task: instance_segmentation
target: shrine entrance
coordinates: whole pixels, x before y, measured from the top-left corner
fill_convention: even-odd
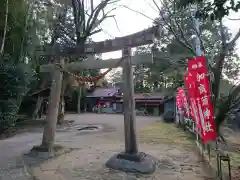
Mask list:
[[[124,90],[123,94],[124,108],[124,119],[125,141],[125,151],[114,156],[105,164],[111,168],[130,172],[151,173],[155,171],[155,164],[153,158],[149,155],[143,152],[139,152],[138,147],[136,133],[136,122],[133,77],[133,71],[132,66],[139,64],[151,64],[153,61],[153,57],[152,53],[132,56],[131,48],[134,47],[143,45],[152,44],[156,35],[158,34],[158,27],[156,26],[124,37],[88,44],[85,45],[85,56],[89,57],[87,59],[81,62],[76,62],[64,64],[64,57],[71,55],[83,55],[78,53],[80,47],[76,47],[68,49],[65,52],[58,49],[55,54],[45,52],[49,55],[54,56],[59,60],[54,64],[41,65],[40,72],[53,72],[53,84],[52,82],[50,97],[52,97],[49,105],[47,123],[45,131],[51,131],[51,125],[55,125],[57,121],[58,105],[60,98],[60,90],[62,81],[63,71],[74,77],[79,81],[83,83],[88,82],[95,82],[103,77],[114,68],[119,67],[123,67],[123,72]],[[118,50],[122,50],[122,58],[105,60],[103,61],[99,60],[95,62],[93,54],[109,52]],[[88,77],[78,76],[71,72],[73,72],[85,69],[102,69],[105,68],[109,68],[107,71],[96,77]],[[48,136],[43,138],[49,138]]]

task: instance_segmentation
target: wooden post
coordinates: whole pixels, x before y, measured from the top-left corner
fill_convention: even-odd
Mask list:
[[[82,88],[80,85],[78,88],[78,95],[77,108],[77,113],[80,114],[81,112],[81,104],[82,92]]]
[[[133,72],[131,60],[131,48],[124,48],[122,53],[124,60],[123,70],[124,84],[124,91],[123,95],[124,105],[124,118],[125,138],[125,153],[128,154],[137,154],[138,152],[137,140],[136,135],[136,125],[135,104],[134,93],[133,76]]]
[[[57,124],[58,110],[61,92],[63,73],[59,71],[61,70],[55,69],[53,72],[52,82],[50,95],[49,99],[48,114],[47,112],[46,123],[44,129],[42,143],[41,147],[48,149],[48,151],[51,150],[53,144],[55,139],[56,125]],[[60,60],[60,64],[64,65],[64,60],[62,57]]]

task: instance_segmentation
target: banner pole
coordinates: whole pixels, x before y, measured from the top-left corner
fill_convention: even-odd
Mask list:
[[[199,17],[197,17],[197,14],[199,10],[198,9],[198,4],[196,4],[194,8],[194,13],[192,15],[193,17],[194,27],[196,31],[195,42],[195,48],[196,54],[197,56],[201,56],[202,55],[201,50],[201,44],[199,36],[200,32],[199,27],[200,26]],[[198,146],[200,146],[199,139],[199,129],[196,125],[195,130],[196,128],[196,136],[197,146],[200,148],[202,148]]]

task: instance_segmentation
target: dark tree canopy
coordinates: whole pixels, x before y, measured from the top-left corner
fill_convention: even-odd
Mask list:
[[[238,11],[240,8],[240,1],[238,0],[216,0],[212,1],[206,0],[178,0],[178,6],[179,8],[183,8],[188,6],[192,4],[197,4],[197,3],[202,7],[203,11],[202,11],[204,16],[207,17],[211,16],[211,19],[221,19],[225,16],[229,15],[230,11],[233,11],[238,12]]]

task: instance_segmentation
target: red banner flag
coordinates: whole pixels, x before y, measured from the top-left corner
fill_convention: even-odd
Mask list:
[[[190,113],[189,115],[189,110],[187,100],[184,89],[182,88],[178,88],[177,91],[178,89],[178,94],[181,99],[183,108],[185,111],[185,118],[186,116],[189,117]]]
[[[176,104],[178,109],[182,109],[183,107],[183,101],[180,95],[179,96],[179,92],[176,96]]]
[[[190,111],[190,115],[193,121],[194,120],[196,124],[196,129],[199,128],[202,133],[201,129],[202,129],[201,127],[199,113],[196,102],[195,95],[196,95],[195,90],[195,81],[192,75],[191,74],[187,74],[184,76],[185,82],[185,86],[186,84],[188,94],[189,102]],[[202,136],[201,134],[200,132],[200,137],[201,136]]]
[[[208,71],[206,63],[206,58],[203,56],[199,56],[199,57],[192,59],[188,61],[188,66],[189,76],[191,76],[195,82],[194,92],[190,93],[194,93],[194,97],[196,101],[196,105],[199,113],[200,124],[201,128],[201,132],[203,143],[207,143],[207,142],[212,140],[216,140],[216,134],[214,122],[214,116],[213,107],[211,101],[210,83],[208,77]]]

